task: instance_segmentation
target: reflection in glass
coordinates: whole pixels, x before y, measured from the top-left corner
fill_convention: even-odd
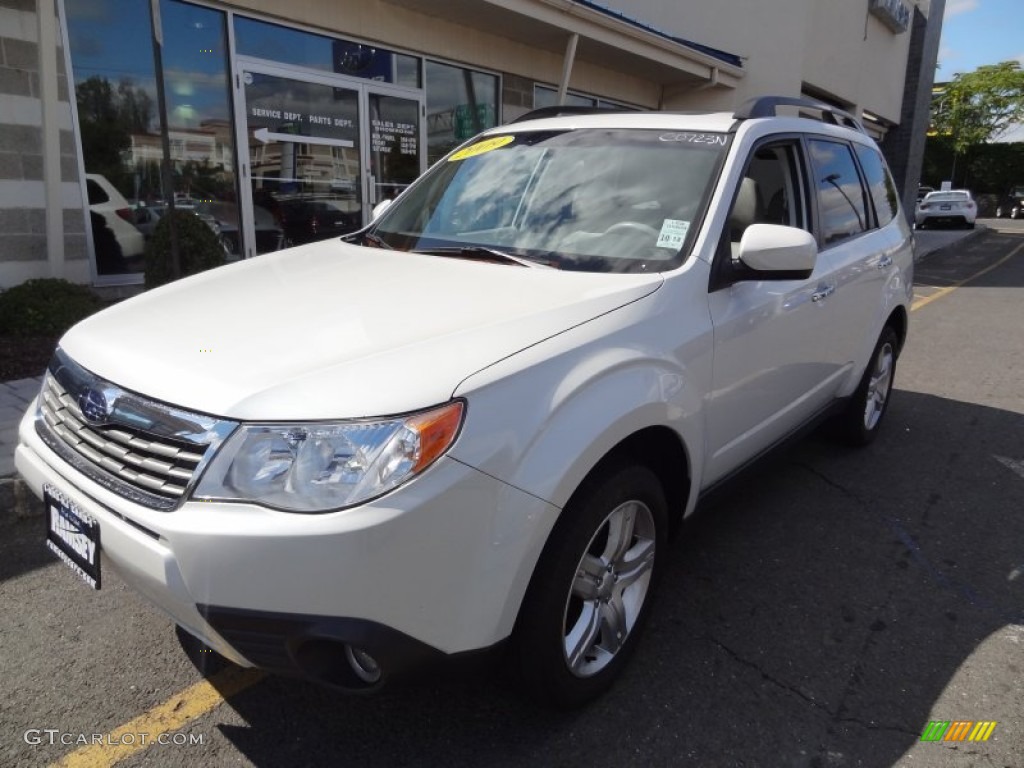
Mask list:
[[[369,230],[375,242],[400,250],[463,255],[483,249],[487,258],[510,261],[510,256],[564,269],[600,272],[652,272],[676,268],[686,256],[728,140],[726,134],[706,134],[711,144],[687,144],[661,141],[664,132],[645,130],[579,130],[571,131],[533,131],[504,136],[485,150],[477,146],[450,155],[448,160],[435,164],[398,203],[388,208]]]
[[[384,48],[342,40],[264,22],[240,16],[235,16],[236,49],[241,54],[350,76],[391,83],[414,88],[420,87],[420,62],[418,58],[393,52]]]
[[[256,233],[256,252],[262,253],[293,245],[339,236],[359,228],[362,223],[362,209],[358,91],[251,72],[243,74]]]
[[[97,272],[101,277],[143,272],[143,246],[163,214],[165,203],[160,181],[160,164],[163,154],[159,128],[149,3],[120,3],[111,0],[65,0],[78,117],[87,181]],[[165,42],[163,51],[175,202],[188,211],[201,200],[236,200],[224,13],[174,0],[162,0],[160,7]],[[237,215],[215,225],[237,231]]]
[[[394,200],[420,173],[419,130],[419,102],[398,97],[369,94],[370,124],[370,166],[374,187],[371,191],[371,206],[385,199]]]
[[[534,108],[540,108],[558,105],[557,90],[546,86],[535,85],[534,90]],[[570,106],[577,106],[592,107],[596,106],[597,100],[594,98],[572,93],[567,93],[564,104]]]
[[[426,61],[426,78],[428,164],[432,164],[456,146],[485,129],[497,125],[498,105],[498,78],[493,75],[431,61]]]
[[[156,125],[156,103],[148,3],[117,4],[109,0],[65,0],[79,128],[87,176],[86,181],[97,270],[100,276],[142,272],[143,236],[132,222],[130,198],[137,199],[141,169],[132,157],[133,137],[150,133]]]
[[[821,226],[825,243],[830,244],[858,234],[864,230],[866,225],[866,205],[860,180],[854,160],[847,144],[822,140],[811,140],[810,147],[821,216]]]

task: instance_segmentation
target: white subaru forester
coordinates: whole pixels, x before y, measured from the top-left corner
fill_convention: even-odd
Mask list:
[[[306,676],[344,689],[371,689],[418,670],[500,649],[511,654],[528,689],[550,702],[571,706],[592,698],[612,683],[637,641],[667,553],[666,536],[695,506],[702,493],[810,422],[829,415],[846,439],[865,444],[875,436],[887,407],[912,295],[911,232],[879,149],[851,116],[813,102],[765,96],[730,114],[604,113],[542,117],[492,129],[440,160],[367,228],[349,237],[259,256],[150,291],[79,323],[60,341],[37,402],[21,423],[16,467],[45,504],[51,548],[97,589],[108,566],[206,645],[239,664]]]

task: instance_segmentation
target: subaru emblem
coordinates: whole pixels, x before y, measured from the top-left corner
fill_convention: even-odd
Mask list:
[[[109,415],[108,404],[105,396],[102,391],[94,389],[89,389],[79,394],[78,403],[81,413],[87,421],[93,424],[97,424],[106,421]]]

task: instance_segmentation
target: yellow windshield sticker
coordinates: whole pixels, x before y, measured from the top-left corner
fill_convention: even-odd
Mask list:
[[[456,152],[447,159],[450,162],[458,161],[482,154],[504,146],[514,141],[514,136],[507,135],[488,139],[475,143]]]

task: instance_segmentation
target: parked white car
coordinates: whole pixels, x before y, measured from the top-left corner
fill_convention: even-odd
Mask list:
[[[921,229],[937,224],[950,224],[973,229],[975,225],[977,212],[977,206],[969,190],[932,191],[917,203],[915,214],[916,226]]]
[[[134,258],[142,255],[144,250],[144,236],[134,225],[134,212],[129,203],[105,176],[97,174],[86,174],[86,186],[90,210],[101,217],[103,225],[110,230],[120,251],[119,256],[124,259]],[[94,239],[98,236],[94,231]]]
[[[201,641],[238,664],[300,674],[345,689],[374,689],[413,670],[511,646],[525,686],[549,703],[579,705],[608,688],[635,646],[668,553],[667,536],[695,507],[702,494],[810,422],[830,415],[844,438],[861,445],[876,437],[889,403],[896,361],[906,337],[912,290],[911,233],[879,149],[851,117],[812,102],[764,97],[731,114],[610,113],[533,119],[490,130],[447,155],[361,232],[232,264],[146,293],[89,318],[62,338],[38,400],[21,425],[16,467],[45,503],[51,548],[97,589],[108,566]],[[826,121],[777,114],[792,107],[823,110]]]

